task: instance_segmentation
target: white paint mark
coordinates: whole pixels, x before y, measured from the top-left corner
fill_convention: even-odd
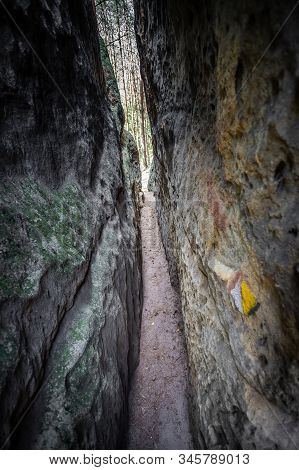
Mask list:
[[[235,304],[238,309],[242,314],[243,312],[242,300],[241,287],[241,279],[238,279],[238,280],[235,285],[231,290],[230,293],[232,296]]]

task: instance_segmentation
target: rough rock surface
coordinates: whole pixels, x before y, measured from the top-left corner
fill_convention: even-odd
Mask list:
[[[119,446],[127,416],[127,400],[129,378],[138,361],[140,317],[142,299],[137,196],[141,185],[136,152],[132,152],[130,139],[121,139],[122,115],[119,106],[111,97],[111,74],[107,57],[103,56],[103,69],[100,59],[100,48],[93,1],[89,0],[77,2],[17,0],[13,2],[3,2],[19,27],[14,24],[1,4],[1,47],[0,90],[1,109],[4,116],[0,129],[1,215],[0,411],[0,445],[13,448],[112,448]]]
[[[154,157],[153,160],[152,160],[149,172],[148,184],[147,187],[148,191],[153,192],[155,191],[155,171],[156,160]]]
[[[299,37],[297,8],[269,49],[263,54],[291,10],[295,2],[221,1],[135,0],[136,32],[152,127],[156,162],[156,192],[159,221],[173,280],[180,288],[189,359],[192,391],[191,414],[196,445],[201,448],[295,448],[299,446],[298,285],[298,163],[299,137],[298,66]]]

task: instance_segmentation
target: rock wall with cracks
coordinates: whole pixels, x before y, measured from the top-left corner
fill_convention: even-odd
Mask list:
[[[299,47],[298,7],[267,52],[263,53],[293,8],[293,2],[223,1],[135,0],[136,30],[143,77],[153,133],[155,159],[155,185],[160,226],[174,284],[180,287],[190,368],[191,390],[190,411],[195,441],[198,448],[293,449],[299,446],[298,285],[298,154],[299,147],[298,54]]]
[[[123,112],[116,103],[118,93],[104,45],[100,45],[93,1],[85,0],[79,2],[54,0],[17,1],[3,3],[14,21],[1,6],[1,41],[0,96],[3,119],[0,127],[1,216],[0,409],[0,442],[6,448],[99,448],[114,448],[120,446],[127,413],[126,402],[130,377],[138,361],[140,316],[142,302],[138,194],[141,185],[138,158],[131,137],[122,132]]]

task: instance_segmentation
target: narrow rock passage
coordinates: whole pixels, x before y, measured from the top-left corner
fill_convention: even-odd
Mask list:
[[[143,267],[144,301],[141,334],[141,340],[140,363],[133,379],[132,387],[129,400],[129,427],[127,439],[127,449],[192,449],[192,443],[189,428],[187,401],[187,363],[181,315],[177,296],[170,283],[166,258],[160,236],[155,209],[155,202],[153,194],[145,191],[145,204],[142,210],[141,222],[143,255]]]

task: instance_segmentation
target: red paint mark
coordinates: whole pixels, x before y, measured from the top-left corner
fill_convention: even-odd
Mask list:
[[[220,200],[217,194],[215,189],[213,180],[210,177],[207,183],[207,196],[208,206],[211,213],[213,217],[214,222],[216,226],[219,230],[224,230],[226,227],[226,217],[222,209],[221,210],[221,205]]]
[[[236,285],[239,280],[243,279],[244,276],[243,275],[241,271],[237,271],[229,281],[228,280],[227,286],[228,292],[232,292],[231,291]]]

